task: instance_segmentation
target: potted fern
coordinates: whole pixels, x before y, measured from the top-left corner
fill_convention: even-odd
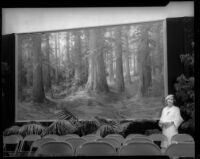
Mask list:
[[[32,135],[33,134],[37,135],[41,135],[45,129],[45,127],[38,122],[34,121],[29,121],[31,122],[26,123],[22,126],[19,128],[18,134],[22,135],[24,137],[28,135]]]

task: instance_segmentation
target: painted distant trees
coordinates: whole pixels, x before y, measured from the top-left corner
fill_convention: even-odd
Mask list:
[[[42,103],[45,98],[61,98],[68,96],[74,92],[82,90],[97,93],[114,91],[118,93],[126,92],[126,89],[133,84],[135,89],[133,89],[136,93],[139,97],[160,96],[163,89],[163,63],[162,22],[151,22],[153,23],[134,24],[117,26],[89,28],[84,29],[68,30],[60,32],[37,33],[18,35],[18,97],[19,101],[29,100]]]

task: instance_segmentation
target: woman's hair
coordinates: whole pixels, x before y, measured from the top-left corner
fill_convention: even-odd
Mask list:
[[[170,94],[171,95],[167,95],[165,99],[166,104],[168,102],[166,101],[170,98],[171,98],[173,99],[173,103],[175,103],[175,99],[174,95]]]

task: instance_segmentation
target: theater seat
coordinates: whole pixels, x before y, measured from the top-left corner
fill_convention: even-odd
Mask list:
[[[101,138],[101,137],[95,134],[90,134],[80,137],[88,141],[95,141],[100,138]]]
[[[130,139],[125,141],[124,143],[125,144],[123,145],[128,144],[132,142],[148,142],[153,143],[152,139],[151,139],[147,137],[134,137],[136,138],[132,138]]]
[[[157,144],[160,148],[161,147],[161,143],[164,141],[167,141],[167,137],[165,135],[161,134],[153,134],[149,135],[149,139],[150,137],[156,145]]]
[[[56,140],[59,138],[59,135],[53,134],[48,134],[42,137],[45,138],[52,138]]]
[[[73,152],[74,152],[72,147],[69,143],[56,141],[51,141],[53,142],[49,142],[44,144],[36,151],[35,156],[48,157],[54,157],[69,156],[73,156]]]
[[[136,137],[146,137],[146,135],[140,134],[131,134],[127,135],[125,139],[130,139]]]
[[[103,142],[98,142],[98,141],[96,142],[89,142],[82,144],[79,148],[78,146],[77,152],[77,156],[116,156],[118,155],[115,149],[111,144]]]
[[[118,143],[119,141],[121,145],[122,145],[124,141],[124,137],[122,135],[118,134],[110,134],[104,137],[107,138],[113,138],[117,140],[118,140]]]
[[[177,134],[173,136],[171,140],[172,143],[185,142],[194,142],[194,140],[192,136],[188,134]]]
[[[64,141],[68,143],[73,147],[74,152],[74,156],[76,156],[76,151],[78,147],[82,144],[87,142],[88,141],[82,138],[78,138],[74,137],[76,138],[69,138]]]
[[[149,142],[131,142],[125,145],[120,149],[119,154],[121,156],[153,156],[151,155],[156,156],[161,155],[161,153],[160,149],[156,144]]]
[[[53,138],[42,138],[40,139],[39,139],[33,142],[30,149],[28,156],[34,156],[34,155],[38,148],[39,149],[43,144],[53,141],[57,141]]]
[[[170,157],[170,158],[175,157],[193,157],[194,159],[195,155],[195,146],[194,142],[184,142],[180,143],[174,143],[172,144],[166,149],[165,154],[166,155]]]
[[[20,145],[20,143],[23,139],[24,138],[20,135],[12,135],[8,136],[3,136],[3,154],[4,152],[3,156],[16,156],[18,150]]]
[[[56,140],[61,141],[65,141],[66,139],[75,138],[80,138],[80,136],[76,134],[69,134],[65,135],[59,136],[60,137]]]
[[[118,153],[119,148],[120,150],[121,144],[118,140],[114,138],[108,138],[110,137],[106,138],[103,138],[96,140],[100,142],[105,142],[111,144],[116,150]]]
[[[20,154],[20,156],[28,156],[28,154],[30,150],[31,146],[33,142],[39,139],[41,139],[41,136],[39,135],[28,135],[26,136],[25,136],[20,146],[19,152]]]

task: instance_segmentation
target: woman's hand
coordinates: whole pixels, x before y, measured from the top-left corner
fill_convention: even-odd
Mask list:
[[[162,128],[164,126],[164,122],[159,122],[159,126]]]
[[[164,127],[167,128],[173,125],[174,124],[173,120],[172,122],[167,122],[163,123]]]

